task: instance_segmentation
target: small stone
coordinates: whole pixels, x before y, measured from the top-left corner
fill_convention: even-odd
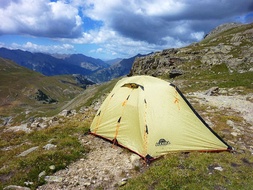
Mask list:
[[[30,188],[26,187],[18,186],[14,185],[10,185],[2,189],[5,190],[30,190]]]
[[[134,154],[133,153],[130,157],[130,161],[133,167],[139,167],[140,165],[140,161],[139,163],[140,157],[138,155]]]
[[[15,126],[8,128],[7,132],[8,131],[12,131],[16,132],[19,131],[23,131],[27,133],[30,133],[32,131],[29,127],[28,129],[28,124],[26,123],[24,124],[19,125],[21,126]]]
[[[84,186],[90,186],[92,184],[90,182],[86,182],[85,184],[84,182]]]
[[[123,186],[128,182],[126,181],[120,181],[118,184],[119,187]]]
[[[124,178],[120,181],[128,181],[128,178]]]
[[[109,181],[109,178],[106,177],[102,180],[106,181]]]
[[[28,181],[23,183],[26,185],[27,186],[33,185],[33,182]]]
[[[59,176],[45,176],[45,181],[50,182],[62,182],[63,178]]]
[[[219,166],[218,167],[214,167],[214,169],[219,171],[223,171],[223,168]]]
[[[51,170],[55,170],[56,166],[55,168],[55,165],[50,165],[49,168]]]
[[[236,136],[234,137],[238,136],[238,133],[234,132],[232,132],[231,135]]]
[[[69,110],[63,110],[62,112],[57,115],[64,116],[65,117],[70,115],[71,113],[71,111]]]
[[[33,147],[23,152],[16,157],[23,157],[34,151],[40,147],[37,146],[35,147]]]
[[[233,128],[235,127],[235,125],[233,121],[229,120],[227,120],[226,124]]]
[[[175,69],[174,69],[170,71],[169,76],[170,78],[174,78],[178,76],[183,75],[183,71]]]
[[[48,144],[43,147],[45,150],[49,150],[57,147],[57,146],[58,145]]]
[[[211,96],[217,95],[219,91],[219,87],[213,87],[211,88],[204,93],[204,95]]]
[[[39,173],[38,178],[39,179],[43,176],[47,175],[46,174],[46,171],[43,171]]]

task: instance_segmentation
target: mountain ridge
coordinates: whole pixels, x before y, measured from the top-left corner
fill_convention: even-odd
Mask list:
[[[129,73],[136,58],[145,56],[147,55],[145,55],[138,54],[134,56],[126,59],[123,59],[119,61],[114,63],[115,64],[110,65],[110,67],[99,70],[95,72],[88,76],[88,78],[92,81],[97,82],[95,83],[100,83],[109,81],[115,78],[121,77],[129,74]]]
[[[0,48],[0,57],[11,60],[22,66],[26,67],[30,69],[41,73],[47,76],[59,75],[68,74],[77,74],[88,75],[97,70],[103,68],[110,66],[99,59],[88,57],[82,54],[75,54],[67,56],[59,57],[43,53],[32,53],[27,51],[19,50],[10,50],[6,48]]]
[[[114,60],[104,61],[83,55],[84,54],[66,54],[62,55],[58,54],[51,55],[42,53],[32,53],[27,51],[19,50],[10,50],[6,48],[0,48],[0,57],[11,60],[22,66],[41,73],[44,75],[49,76],[61,75],[70,74],[79,74],[84,76],[88,79],[94,82],[99,83],[106,82],[114,78],[120,77],[129,73],[135,58],[143,56],[145,55],[138,54],[132,57],[124,59],[119,58]]]
[[[238,25],[216,32],[210,33],[209,37],[204,39],[198,43],[195,43],[185,47],[167,49],[151,54],[148,56],[136,59],[131,70],[130,75],[139,75],[141,74],[167,78],[171,78],[170,75],[176,72],[179,75],[186,73],[196,72],[197,69],[208,70],[212,69],[214,67],[222,66],[227,68],[230,73],[235,72],[245,72],[252,71],[253,59],[253,23],[250,24]]]

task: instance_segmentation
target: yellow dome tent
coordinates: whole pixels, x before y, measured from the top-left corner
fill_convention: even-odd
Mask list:
[[[222,151],[231,150],[232,148],[217,135],[204,121],[197,113],[178,89],[172,84],[157,78],[149,76],[134,76],[120,79],[102,104],[93,121],[90,128],[90,133],[104,138],[129,149],[145,159],[152,159],[173,151],[182,151],[186,152],[193,151]]]

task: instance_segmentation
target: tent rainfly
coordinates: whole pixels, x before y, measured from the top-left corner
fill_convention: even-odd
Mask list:
[[[94,118],[90,128],[90,133],[111,141],[115,144],[122,146],[136,153],[148,161],[170,152],[181,151],[185,152],[194,151],[215,152],[232,150],[232,147],[230,146],[214,132],[193,108],[176,86],[163,80],[149,76],[134,76],[120,79],[111,92],[104,101]]]

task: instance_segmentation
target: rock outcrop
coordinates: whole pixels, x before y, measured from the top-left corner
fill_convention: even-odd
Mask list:
[[[208,69],[218,65],[224,65],[229,72],[247,72],[253,70],[253,24],[244,25],[238,24],[231,24],[229,25],[224,25],[217,28],[212,32],[202,41],[183,48],[173,49],[175,48],[169,49],[154,53],[148,56],[140,57],[136,59],[131,70],[130,75],[137,75],[144,74],[142,75],[162,76],[168,78],[173,78],[184,73],[189,72],[197,68]]]

